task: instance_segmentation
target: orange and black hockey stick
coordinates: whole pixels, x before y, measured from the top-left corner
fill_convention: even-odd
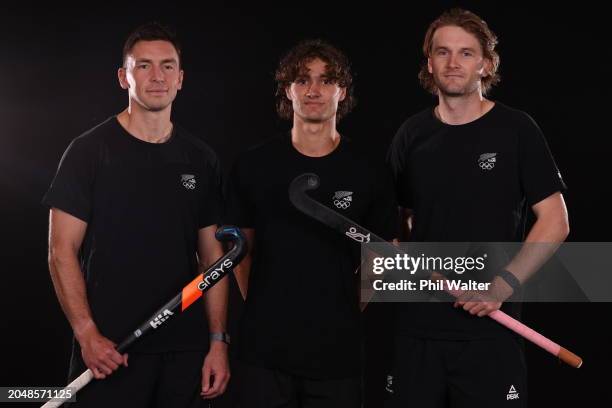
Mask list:
[[[223,226],[216,231],[216,240],[227,242],[233,242],[233,248],[200,275],[183,288],[181,292],[163,306],[121,342],[117,348],[118,353],[123,353],[134,343],[147,334],[157,329],[176,314],[184,311],[208,290],[217,283],[235,267],[242,259],[246,253],[247,246],[245,237],[237,227]],[[94,377],[92,371],[88,369],[64,388],[66,390],[70,389],[72,393],[76,393],[90,382]],[[60,407],[64,401],[52,400],[41,406],[45,408]]]

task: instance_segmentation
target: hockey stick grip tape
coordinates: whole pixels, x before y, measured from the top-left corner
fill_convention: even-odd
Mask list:
[[[86,370],[74,380],[65,387],[64,389],[72,388],[75,393],[82,389],[85,386],[94,378],[93,372],[89,369]],[[56,408],[61,406],[65,401],[50,401],[46,403],[40,408]]]
[[[562,361],[575,368],[580,368],[582,364],[582,359],[578,356],[534,330],[500,310],[495,310],[488,315],[489,317],[505,327],[511,330],[557,357]],[[463,291],[444,289],[450,294],[455,297],[459,297]]]
[[[489,317],[527,339],[528,340],[554,355],[564,362],[573,367],[578,368],[582,365],[582,359],[578,356],[544,336],[503,312],[499,310],[497,310],[489,314]]]

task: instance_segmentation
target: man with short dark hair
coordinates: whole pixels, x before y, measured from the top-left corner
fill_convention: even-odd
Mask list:
[[[77,405],[91,407],[131,406],[199,407],[204,405],[203,398],[213,398],[223,393],[229,378],[226,344],[222,341],[208,341],[208,333],[225,333],[227,281],[222,281],[206,294],[204,307],[193,307],[166,323],[163,328],[132,346],[129,359],[115,350],[116,343],[126,336],[165,301],[173,296],[198,273],[198,262],[206,267],[224,254],[214,236],[221,215],[220,174],[217,155],[204,143],[171,122],[171,106],[183,83],[179,45],[173,32],[155,23],[139,27],[129,36],[124,48],[123,65],[118,71],[119,83],[128,93],[128,107],[72,141],[62,158],[56,175],[43,201],[50,209],[49,267],[57,296],[74,332],[73,350],[70,367],[70,380],[89,367],[97,380],[78,393]]]

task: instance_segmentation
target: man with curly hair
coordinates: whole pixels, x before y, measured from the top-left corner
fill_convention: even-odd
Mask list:
[[[407,119],[397,133],[389,152],[389,157],[394,173],[398,199],[409,239],[413,241],[446,242],[520,242],[561,243],[568,234],[568,218],[562,194],[565,186],[540,129],[528,114],[483,97],[498,80],[499,57],[495,49],[497,38],[481,18],[467,10],[453,9],[443,14],[431,24],[426,34],[423,49],[426,60],[419,77],[424,88],[438,97],[438,104]],[[477,407],[526,406],[526,368],[520,340],[511,331],[483,316],[500,309],[518,318],[520,303],[505,301],[518,291],[533,271],[515,259],[482,278],[491,284],[487,293],[467,291],[454,303],[405,303],[400,305],[397,315],[394,367],[388,379],[388,407]],[[525,218],[530,209],[535,214],[536,222],[525,237]]]
[[[389,239],[394,238],[396,210],[390,172],[381,164],[376,166],[370,157],[357,152],[348,138],[337,131],[336,124],[353,108],[352,77],[347,58],[339,49],[321,40],[309,40],[295,46],[281,61],[276,74],[278,115],[293,122],[292,129],[244,153],[236,162],[230,174],[227,190],[227,222],[241,227],[249,239],[251,253],[235,271],[246,305],[240,332],[239,357],[243,363],[237,375],[240,407],[361,407],[361,322],[355,269],[358,264],[358,254],[354,245],[331,229],[299,212],[289,201],[288,186],[295,177],[306,172],[318,173],[322,184],[312,195],[319,201]]]

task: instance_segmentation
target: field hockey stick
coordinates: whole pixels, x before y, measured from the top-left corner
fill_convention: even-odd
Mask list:
[[[368,243],[373,242],[386,244],[385,249],[397,253],[403,254],[398,248],[339,213],[315,200],[305,192],[317,189],[320,184],[320,178],[314,173],[305,173],[295,178],[289,186],[289,197],[294,206],[303,213],[321,222],[351,239],[360,243]],[[578,368],[583,364],[580,357],[520,322],[500,310],[497,310],[487,315],[492,319],[557,357],[562,361],[573,367]],[[457,292],[447,291],[456,297]]]
[[[245,237],[237,227],[229,226],[223,226],[217,230],[215,236],[217,240],[224,242],[233,242],[234,246],[229,252],[219,259],[211,266],[182,289],[183,290],[163,306],[122,341],[116,348],[117,352],[123,353],[133,344],[146,335],[153,332],[178,313],[183,312],[234,268],[242,259],[246,253],[247,246]],[[94,378],[92,370],[88,369],[64,388],[64,393],[59,395],[65,395],[65,391],[69,389],[76,393],[88,384]],[[61,406],[65,401],[51,400],[43,405],[42,408],[53,408]]]

